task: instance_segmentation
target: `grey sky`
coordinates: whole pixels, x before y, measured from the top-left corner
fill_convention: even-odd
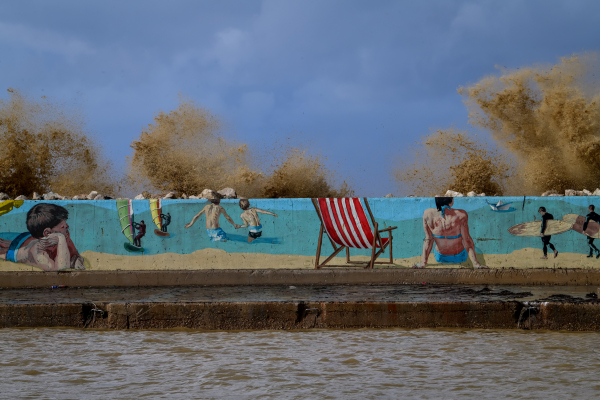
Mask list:
[[[357,194],[379,196],[396,191],[388,174],[391,160],[431,128],[467,125],[467,113],[455,88],[496,72],[495,65],[513,68],[536,63],[551,63],[574,52],[598,50],[600,2],[594,1],[380,1],[277,1],[18,1],[0,4],[0,96],[6,98],[5,88],[14,87],[33,97],[44,95],[82,106],[91,131],[99,137],[111,156],[122,167],[131,142],[157,111],[174,109],[180,92],[222,117],[239,140],[253,144],[292,136],[327,156],[330,164],[357,186]]]

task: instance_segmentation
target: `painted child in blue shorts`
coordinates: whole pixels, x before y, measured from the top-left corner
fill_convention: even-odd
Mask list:
[[[239,226],[240,228],[245,227],[249,227],[248,238],[248,243],[250,243],[262,235],[262,226],[259,218],[257,213],[261,213],[271,215],[277,217],[279,216],[271,212],[260,209],[254,207],[250,208],[249,200],[245,199],[240,199],[239,204],[240,208],[245,211],[240,216],[243,221],[244,221],[244,225]]]

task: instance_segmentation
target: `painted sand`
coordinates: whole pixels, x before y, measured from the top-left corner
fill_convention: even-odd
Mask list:
[[[256,253],[241,254],[237,253],[230,253],[217,249],[203,249],[190,254],[182,254],[170,253],[154,255],[132,256],[113,255],[89,251],[83,252],[82,256],[86,259],[86,266],[88,271],[111,270],[189,270],[212,269],[314,269],[314,256],[286,255],[276,255]],[[592,258],[587,258],[585,254],[575,253],[560,253],[556,259],[552,258],[553,254],[549,254],[549,260],[541,260],[542,252],[540,248],[524,248],[508,254],[476,254],[479,262],[492,268],[513,268],[517,269],[538,268],[589,268],[600,269],[600,259]],[[376,265],[375,268],[409,268],[421,260],[421,256],[406,258],[396,258],[393,265]],[[39,268],[0,260],[0,271],[41,271]],[[432,254],[427,268],[472,268],[471,260],[460,264],[444,264],[436,263]],[[332,264],[345,264],[345,257],[333,259]],[[366,261],[369,257],[357,256],[351,260]]]

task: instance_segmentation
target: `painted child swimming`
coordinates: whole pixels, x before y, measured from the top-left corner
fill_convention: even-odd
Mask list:
[[[254,207],[250,208],[249,200],[245,199],[240,199],[239,204],[240,208],[245,211],[240,216],[243,221],[244,221],[244,225],[239,226],[239,228],[249,227],[248,238],[248,243],[250,243],[262,235],[262,226],[259,217],[257,213],[261,213],[271,215],[277,217],[279,216],[271,212],[260,209]]]
[[[206,227],[207,233],[212,242],[225,241],[229,240],[228,239],[227,235],[222,229],[219,224],[220,215],[223,215],[237,230],[240,226],[235,223],[232,218],[228,215],[223,207],[219,205],[221,199],[215,198],[209,199],[210,203],[203,208],[198,214],[194,216],[190,223],[186,224],[185,227],[187,229],[195,223],[202,214],[206,214]]]

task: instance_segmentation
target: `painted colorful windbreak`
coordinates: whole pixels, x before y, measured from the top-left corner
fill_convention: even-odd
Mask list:
[[[253,199],[247,200],[159,200],[49,201],[29,201],[0,204],[0,271],[113,270],[159,270],[206,269],[313,268],[321,223],[311,199]],[[600,206],[600,197],[576,197],[426,198],[368,198],[368,203],[380,230],[393,225],[393,264],[374,268],[477,268],[600,268],[600,220],[590,206]],[[352,258],[369,260],[370,250],[352,249]],[[322,258],[334,252],[328,240],[323,240]],[[345,255],[342,251],[334,264],[345,264]],[[380,258],[390,258],[387,250]]]

